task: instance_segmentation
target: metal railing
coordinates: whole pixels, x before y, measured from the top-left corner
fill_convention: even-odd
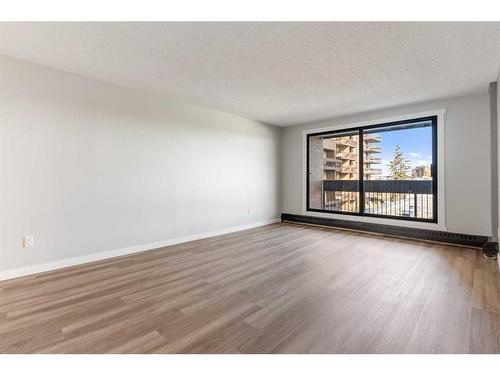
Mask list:
[[[432,219],[433,215],[433,194],[395,193],[365,192],[365,213],[369,213],[379,215],[383,215],[409,217],[424,219]]]
[[[379,215],[407,217],[411,217],[421,219],[432,219],[434,211],[434,199],[431,180],[366,180],[364,183],[365,194],[364,195],[364,213]],[[351,212],[359,212],[360,205],[359,200],[359,181],[355,180],[325,180],[323,183],[323,206],[324,210]]]
[[[345,192],[329,191],[324,191],[324,205],[323,209],[328,210],[335,211],[354,212],[358,212],[359,202],[359,193],[350,191]]]
[[[382,169],[370,168],[365,168],[364,171],[364,173],[368,175],[369,174],[382,174]]]
[[[328,158],[326,158],[324,162],[324,168],[328,170],[333,170],[340,171],[342,167],[342,162],[336,159]]]

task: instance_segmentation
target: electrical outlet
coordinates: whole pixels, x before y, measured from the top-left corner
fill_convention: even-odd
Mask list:
[[[23,242],[23,246],[24,248],[33,247],[34,245],[34,237],[32,236],[27,236],[29,235],[25,236],[24,235]]]

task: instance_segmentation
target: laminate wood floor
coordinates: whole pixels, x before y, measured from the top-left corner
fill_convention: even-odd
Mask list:
[[[486,260],[478,250],[387,237],[284,223],[279,223],[254,229],[8,281],[0,282],[0,352],[7,353],[500,353],[500,297],[499,275],[495,262]]]

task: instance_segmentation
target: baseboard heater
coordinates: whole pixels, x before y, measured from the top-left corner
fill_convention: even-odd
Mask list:
[[[282,213],[281,217],[282,221],[294,222],[308,224],[335,227],[364,231],[389,235],[441,242],[481,248],[488,242],[489,238],[485,236],[456,233],[415,228],[362,222],[345,220],[332,218],[328,218]]]

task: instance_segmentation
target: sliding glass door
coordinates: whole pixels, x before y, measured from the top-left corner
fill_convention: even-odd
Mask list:
[[[352,132],[342,132],[324,136],[320,135],[309,137],[309,168],[310,204],[312,208],[332,211],[353,212],[359,212],[359,152],[359,136],[358,131]]]
[[[410,220],[437,222],[437,181],[436,177],[437,147],[437,117],[417,119],[337,131],[309,134],[307,140],[307,207],[309,211],[331,212],[366,216],[389,217]]]

